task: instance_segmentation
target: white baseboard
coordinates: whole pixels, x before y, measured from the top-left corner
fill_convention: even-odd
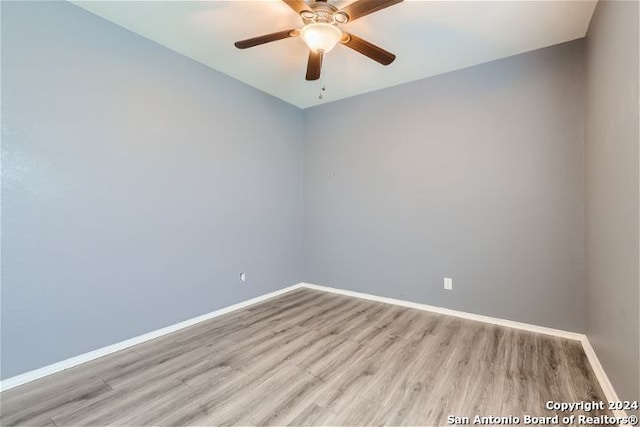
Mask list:
[[[620,400],[603,368],[595,352],[588,339],[585,335],[582,341],[582,345],[585,352],[594,372],[607,399],[607,400],[616,402]],[[618,417],[627,417],[626,411],[622,410],[614,410],[614,415]]]
[[[585,334],[572,332],[487,316],[418,303],[329,287],[305,283],[299,283],[294,285],[235,304],[188,320],[83,354],[19,375],[7,379],[0,382],[0,391],[4,391],[107,355],[196,324],[251,305],[255,304],[302,287],[380,302],[473,320],[492,324],[580,341],[607,400],[618,401],[617,395]],[[614,411],[616,416],[626,416],[625,411]]]
[[[64,360],[38,369],[0,381],[0,391],[4,391],[36,380],[61,371],[113,353],[196,324],[222,315],[266,300],[280,295],[287,292],[300,288],[304,285],[300,283],[282,289],[247,300],[179,323],[175,324],[117,343]]]
[[[570,339],[581,341],[585,334],[583,334],[540,326],[514,321],[476,314],[445,308],[418,303],[363,293],[306,283],[302,283],[304,287],[329,292],[386,303],[442,314],[503,326]]]
[[[562,338],[580,341],[587,357],[606,397],[607,401],[618,401],[618,397],[586,335],[581,333],[572,332],[493,317],[439,307],[418,303],[363,293],[306,283],[302,283],[302,286],[307,288],[365,299],[380,302],[442,314],[518,329],[532,332],[555,336]],[[615,410],[614,415],[621,417],[627,416],[625,411]]]

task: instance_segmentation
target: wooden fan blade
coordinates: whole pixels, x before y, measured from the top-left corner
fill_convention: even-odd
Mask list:
[[[350,22],[372,13],[394,5],[403,1],[404,0],[357,0],[340,10],[347,14]]]
[[[240,49],[244,49],[271,42],[283,39],[297,35],[297,30],[293,29],[289,29],[291,30],[286,30],[244,40],[235,42],[235,46]]]
[[[318,80],[320,76],[321,72],[322,63],[323,57],[323,52],[317,52],[310,51],[309,55],[307,71],[306,76],[306,80]]]
[[[395,60],[396,56],[393,54],[373,44],[354,35],[346,33],[343,33],[343,37],[341,43],[358,52],[366,56],[383,65],[389,65]]]
[[[310,10],[310,9],[306,2],[302,0],[283,0],[284,4],[285,3],[299,15],[302,12],[306,10]]]

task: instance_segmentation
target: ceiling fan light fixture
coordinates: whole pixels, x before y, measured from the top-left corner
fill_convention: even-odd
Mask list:
[[[326,23],[310,23],[303,27],[300,32],[300,36],[307,45],[311,51],[316,52],[322,51],[323,53],[330,52],[340,40],[342,36],[342,33],[338,27],[332,24]]]
[[[354,0],[344,7],[340,9],[326,0],[281,0],[288,6],[301,18],[304,25],[300,30],[294,28],[234,42],[234,45],[239,49],[245,49],[276,41],[300,36],[309,49],[306,76],[306,80],[311,81],[320,79],[324,54],[330,51],[339,43],[383,65],[390,65],[396,58],[394,54],[354,35],[340,30],[339,25],[348,23],[401,2],[404,0]]]

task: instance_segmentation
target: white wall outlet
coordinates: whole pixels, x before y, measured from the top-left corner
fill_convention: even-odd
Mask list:
[[[444,280],[444,289],[448,290],[452,290],[452,278],[449,278],[445,277]]]
[[[240,273],[240,281],[244,283],[246,282],[246,274],[244,273]]]

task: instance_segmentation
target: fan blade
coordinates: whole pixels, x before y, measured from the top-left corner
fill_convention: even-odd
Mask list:
[[[340,10],[347,14],[350,22],[372,13],[394,5],[403,1],[404,0],[357,0]]]
[[[269,34],[253,38],[235,42],[235,46],[240,49],[244,49],[271,42],[291,37],[297,35],[297,30],[291,29],[292,30],[287,30]]]
[[[306,80],[318,80],[320,76],[322,64],[323,54],[321,51],[316,53],[317,52],[310,51],[309,55],[307,71],[306,76]]]
[[[373,44],[354,35],[347,33],[343,33],[343,38],[341,43],[358,52],[366,56],[383,65],[389,65],[395,60],[396,56],[393,54]]]
[[[283,0],[284,4],[285,3],[299,15],[302,12],[307,10],[310,11],[310,9],[305,1],[301,0]]]

